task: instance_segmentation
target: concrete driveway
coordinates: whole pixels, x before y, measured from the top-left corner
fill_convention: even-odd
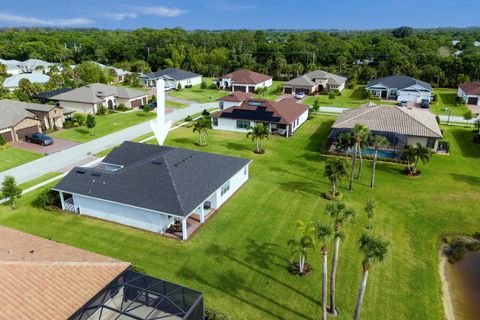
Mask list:
[[[74,146],[78,145],[79,143],[57,138],[53,138],[55,142],[51,145],[47,146],[43,146],[36,144],[27,142],[23,140],[9,143],[14,147],[20,149],[26,150],[47,155],[60,151],[67,149]]]

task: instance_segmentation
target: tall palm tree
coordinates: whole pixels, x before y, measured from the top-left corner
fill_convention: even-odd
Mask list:
[[[362,152],[368,144],[369,142],[370,136],[371,138],[370,130],[365,126],[362,133],[361,134],[357,149],[357,153],[359,157],[359,165],[357,175],[357,179],[360,179],[363,166],[363,156]]]
[[[329,179],[332,184],[332,196],[337,196],[337,183],[343,179],[348,175],[347,170],[347,166],[344,160],[337,158],[331,158],[326,161],[325,167],[324,176],[329,178]]]
[[[344,151],[345,153],[345,157],[348,158],[348,149],[352,147],[352,136],[350,132],[342,132],[344,133],[340,133],[337,138],[337,144],[336,146],[337,150]]]
[[[421,161],[424,165],[430,160],[431,154],[430,149],[429,149],[426,147],[422,146],[422,144],[421,143],[417,143],[415,150],[415,160],[414,173],[416,173],[419,161]]]
[[[332,233],[331,227],[328,225],[322,225],[317,222],[316,231],[316,236],[318,240],[322,245],[321,249],[322,255],[322,319],[325,320],[327,319],[327,271],[327,264],[328,246],[327,246],[331,239]]]
[[[372,235],[363,233],[360,238],[360,245],[359,249],[363,256],[362,262],[363,274],[359,291],[357,299],[356,307],[354,315],[354,320],[358,320],[360,315],[362,305],[367,283],[368,278],[368,274],[373,264],[377,262],[382,262],[387,254],[388,250],[389,242],[384,240],[380,237],[376,237]]]
[[[379,149],[384,146],[388,145],[388,141],[384,136],[376,135],[373,138],[374,156],[372,168],[372,174],[371,179],[370,188],[374,188],[375,181],[376,165],[377,158]]]
[[[346,222],[354,218],[356,212],[351,208],[347,207],[344,202],[340,202],[336,203],[331,203],[327,204],[326,208],[326,212],[334,221],[334,248],[331,271],[330,278],[330,307],[329,311],[333,314],[337,314],[335,299],[336,283],[336,275],[338,264],[340,241],[344,238],[343,227]]]
[[[263,141],[264,139],[268,139],[270,136],[270,130],[268,126],[266,126],[262,123],[257,123],[254,127],[250,127],[248,132],[247,134],[247,138],[252,138],[252,139],[256,144],[256,153],[260,153],[263,149]]]
[[[416,151],[414,146],[413,145],[409,145],[406,149],[403,150],[403,157],[407,162],[407,167],[410,172],[412,172],[412,164],[414,163],[415,159]]]
[[[361,142],[366,140],[369,134],[369,129],[365,126],[361,124],[356,124],[353,129],[353,142],[354,142],[352,158],[350,179],[349,190],[352,191],[353,189],[353,182],[355,169],[355,165],[357,153],[360,149]],[[360,155],[360,160],[361,158],[361,153]]]
[[[298,268],[300,273],[303,273],[307,257],[307,253],[310,249],[314,249],[316,246],[315,236],[316,228],[315,224],[313,222],[305,223],[300,220],[297,223],[297,233],[296,238],[288,240],[288,244],[291,248],[291,264],[294,264],[294,260],[298,255]]]
[[[371,221],[373,218],[375,213],[376,203],[374,199],[369,199],[367,202],[365,208],[364,206],[364,211],[367,215],[368,221],[367,229],[372,229],[371,222]]]
[[[206,117],[204,116],[194,122],[193,127],[193,131],[194,133],[198,132],[199,136],[199,140],[198,145],[203,146],[207,145],[207,141],[208,131],[210,129],[212,129],[212,122],[210,117]]]

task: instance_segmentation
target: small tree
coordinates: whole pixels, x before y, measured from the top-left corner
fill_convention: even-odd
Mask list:
[[[336,96],[336,93],[334,91],[330,91],[328,94],[329,101],[330,100],[335,100]]]
[[[318,98],[317,97],[314,101],[313,106],[312,104],[312,109],[314,112],[318,112],[320,107],[320,102]]]
[[[424,166],[427,162],[429,162],[431,155],[430,149],[421,145],[421,143],[417,143],[417,145],[415,149],[414,147],[415,153],[415,164],[414,166],[413,173],[416,173],[417,171],[419,161],[421,161]]]
[[[0,136],[0,146],[2,146],[6,144],[7,142],[5,138],[1,133]]]
[[[74,113],[73,117],[73,121],[79,126],[80,126],[84,125],[86,118],[84,114],[78,113]]]
[[[413,164],[415,161],[415,157],[416,151],[414,146],[413,145],[409,145],[408,148],[404,149],[402,155],[402,156],[407,162],[407,168],[410,173],[413,172]]]
[[[348,174],[347,170],[347,166],[344,160],[336,158],[331,158],[326,161],[325,167],[324,176],[328,178],[332,184],[332,195],[333,197],[337,196],[337,183],[344,179]]]
[[[298,271],[301,275],[305,270],[306,263],[307,257],[307,253],[310,249],[314,249],[316,246],[315,237],[316,227],[314,223],[305,223],[300,220],[297,223],[297,234],[295,238],[288,241],[288,245],[290,246],[291,250],[291,258],[290,262],[291,266],[295,266],[295,260],[298,256]]]
[[[202,89],[207,89],[207,83],[204,81],[202,81],[200,87]]]
[[[2,198],[7,198],[11,203],[12,210],[16,208],[16,200],[21,197],[21,195],[23,191],[19,186],[18,188],[15,178],[12,176],[8,175],[3,179],[2,184],[0,191]]]
[[[467,121],[467,125],[470,125],[470,121],[474,116],[471,110],[470,109],[466,111],[463,116],[466,121]]]
[[[177,86],[177,90],[180,91],[182,90],[182,84],[179,82]]]
[[[95,128],[96,124],[96,119],[94,115],[90,114],[88,114],[86,118],[86,122],[87,128],[91,129],[91,133],[89,134],[93,135],[93,128]]]
[[[143,107],[143,111],[147,114],[151,111],[151,108],[148,104]]]
[[[210,117],[203,116],[194,123],[193,128],[193,132],[199,134],[199,138],[198,145],[201,146],[205,146],[209,143],[207,143],[208,130],[213,128],[212,127],[212,121]]]
[[[371,221],[373,218],[375,213],[376,203],[374,199],[369,199],[367,202],[365,207],[364,208],[364,212],[366,213],[368,220],[368,222],[367,229],[372,230]]]
[[[107,112],[107,108],[105,106],[101,106],[97,111],[97,115],[105,115]]]
[[[250,127],[248,132],[247,134],[247,138],[252,138],[252,139],[256,144],[256,148],[255,152],[258,153],[262,153],[264,152],[263,145],[263,141],[265,138],[268,139],[270,135],[270,130],[268,126],[266,126],[262,123],[257,123],[254,127]]]

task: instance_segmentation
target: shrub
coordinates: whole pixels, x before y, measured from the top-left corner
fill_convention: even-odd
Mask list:
[[[130,110],[130,108],[129,108],[124,104],[122,103],[118,105],[116,109],[117,110],[123,112]]]
[[[213,311],[209,310],[205,310],[205,320],[228,320],[227,316],[221,315]]]
[[[458,96],[456,96],[455,99],[455,105],[458,106],[462,106],[466,105],[466,103],[464,99]]]
[[[145,105],[143,109],[144,112],[148,114],[151,110],[151,107],[149,105]]]
[[[437,93],[433,93],[431,100],[431,102],[436,102],[438,99]]]
[[[97,115],[105,115],[107,112],[107,108],[104,106],[100,107],[97,111]]]
[[[439,115],[436,115],[436,118],[435,116],[437,124],[440,124],[440,119]]]
[[[191,122],[193,119],[190,115],[185,118],[185,122]]]
[[[343,197],[343,194],[339,191],[337,191],[337,195],[333,195],[331,191],[325,193],[325,197],[327,200],[336,201],[341,201]]]
[[[438,143],[438,145],[440,150],[445,150],[448,154],[450,146],[448,141],[442,140],[441,139]]]
[[[176,89],[179,91],[183,90],[182,89],[182,84],[179,82]]]
[[[207,83],[204,81],[202,81],[200,87],[202,89],[207,89]]]
[[[7,142],[5,138],[1,133],[0,136],[0,146],[2,146],[6,144]]]
[[[446,253],[448,260],[450,263],[454,263],[463,259],[466,254],[467,248],[466,244],[463,241],[457,240],[451,244]]]
[[[33,206],[39,208],[47,209],[52,206],[60,206],[60,198],[59,193],[48,188],[49,189],[45,189],[40,193],[39,193],[32,203]]]
[[[192,88],[192,86],[190,83],[189,85],[185,85],[185,88]]]
[[[218,90],[218,85],[217,87],[216,83],[212,83],[211,85],[210,83],[209,89],[216,90]]]
[[[347,84],[347,88],[352,89],[356,87],[357,85],[357,81],[356,79],[352,79],[348,81]]]
[[[75,122],[78,126],[82,126],[84,124],[86,120],[86,116],[84,114],[78,113],[74,113],[73,117],[72,117],[74,124]]]
[[[328,95],[329,100],[334,100],[336,96],[336,93],[334,91],[330,91],[328,94]]]

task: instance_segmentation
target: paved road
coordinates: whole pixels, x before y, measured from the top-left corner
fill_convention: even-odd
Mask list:
[[[37,178],[46,173],[53,172],[80,162],[84,161],[93,155],[102,151],[113,147],[127,140],[131,140],[135,138],[151,132],[149,122],[145,122],[100,138],[81,144],[72,147],[22,165],[2,172],[0,172],[0,182],[7,175],[13,175],[19,184]],[[174,122],[184,119],[186,116],[201,112],[205,109],[212,108],[216,108],[215,103],[209,103],[207,104],[193,104],[186,108],[181,109],[177,109],[173,112],[166,115],[166,121],[171,120]]]

